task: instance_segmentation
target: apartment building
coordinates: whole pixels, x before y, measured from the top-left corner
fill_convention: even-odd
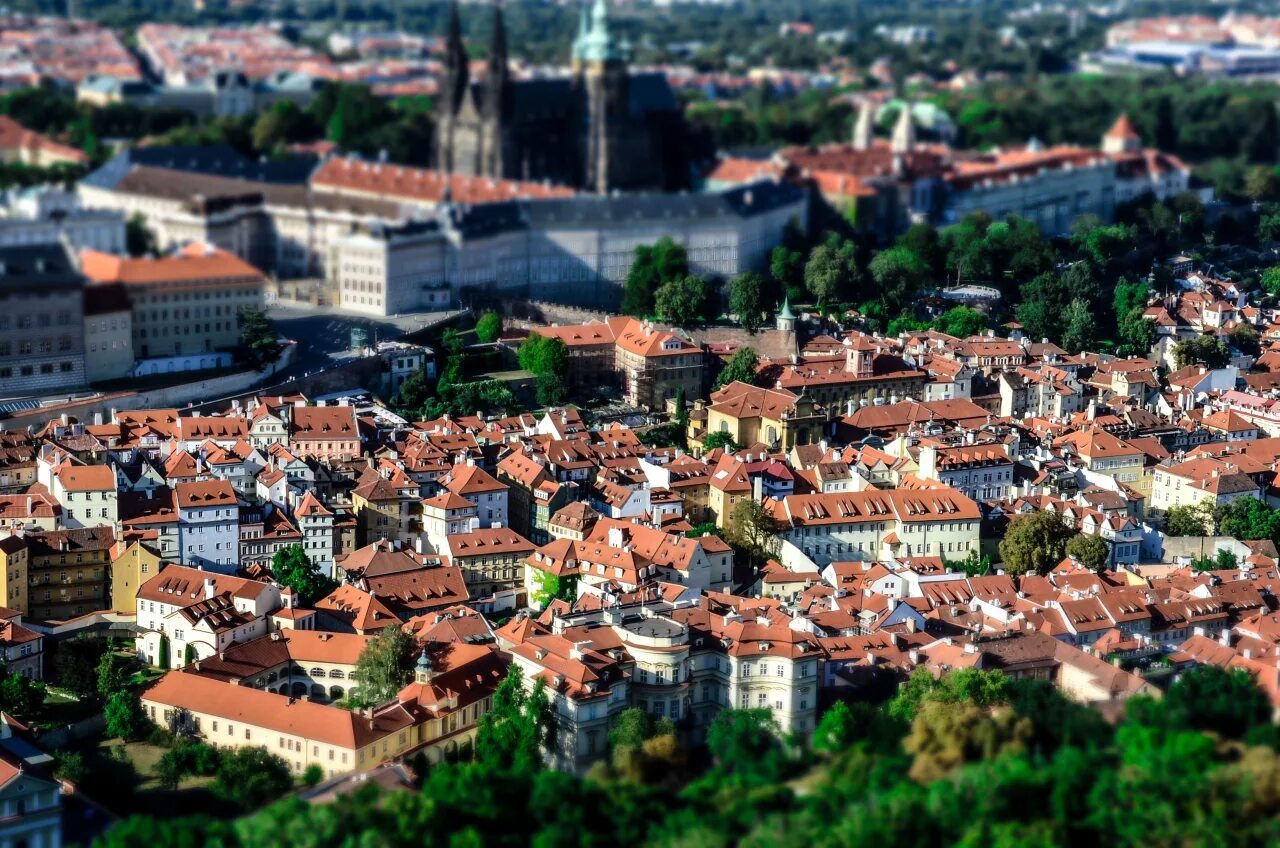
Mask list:
[[[74,529],[30,532],[22,535],[19,540],[26,547],[28,590],[27,609],[16,608],[34,620],[62,620],[109,607],[108,583],[115,539],[110,525]],[[9,553],[1,551],[6,562],[0,568],[7,582],[11,566],[20,574],[20,567]],[[10,587],[6,586],[4,594],[8,596]]]
[[[821,566],[837,561],[864,560],[872,561],[915,556],[939,556],[945,559],[963,559],[972,551],[977,552],[980,512],[975,501],[951,489],[925,489],[793,495],[765,503],[780,527],[779,537],[792,545],[792,552],[782,551],[784,566],[790,558],[798,558],[802,571],[807,561]]]
[[[239,539],[239,513],[237,497],[231,484],[223,479],[177,483],[172,491],[177,514],[178,532],[178,560],[183,563],[222,573],[233,573],[238,569]]]
[[[460,569],[472,597],[481,598],[501,590],[519,588],[524,582],[524,559],[535,551],[534,544],[513,530],[501,528],[478,528],[468,533],[447,536],[443,547],[438,553],[448,557],[450,563]]]
[[[84,341],[84,279],[61,244],[44,244],[0,247],[0,396],[9,397],[34,395],[81,387],[86,381]]]
[[[244,308],[262,308],[265,278],[259,270],[233,254],[205,244],[193,243],[171,256],[130,258],[87,250],[81,252],[81,270],[96,283],[121,283],[132,305],[133,351],[139,359],[174,357],[235,349],[240,343],[240,311]]]

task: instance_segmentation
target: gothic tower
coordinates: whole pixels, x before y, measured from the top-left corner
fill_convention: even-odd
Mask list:
[[[483,129],[481,174],[500,179],[505,176],[504,146],[505,134],[504,118],[508,111],[511,92],[506,35],[501,5],[495,3],[493,18],[493,31],[484,86],[483,107]]]
[[[462,38],[458,6],[455,0],[450,7],[450,14],[446,39],[444,64],[439,93],[440,108],[436,134],[437,148],[436,164],[438,168],[445,171],[455,170],[454,151],[456,119],[464,98],[468,94],[469,81],[468,56]]]
[[[620,182],[617,175],[627,166],[616,154],[627,130],[629,74],[623,51],[608,29],[608,12],[605,0],[595,0],[590,19],[589,29],[581,32],[575,42],[573,62],[576,83],[582,88],[586,103],[586,131],[584,187],[605,195]]]

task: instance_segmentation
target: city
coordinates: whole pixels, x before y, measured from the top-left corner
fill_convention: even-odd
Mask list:
[[[1269,3],[793,0],[277,0],[16,0],[0,17],[0,848],[331,846],[846,845],[1251,846],[1280,842],[1280,15]]]

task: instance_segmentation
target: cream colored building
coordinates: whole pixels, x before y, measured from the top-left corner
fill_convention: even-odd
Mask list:
[[[882,561],[907,557],[939,556],[945,559],[959,560],[978,550],[980,513],[975,501],[952,489],[937,489],[847,492],[820,494],[792,495],[765,503],[781,527],[779,537],[792,545],[796,555],[819,566],[838,561]]]

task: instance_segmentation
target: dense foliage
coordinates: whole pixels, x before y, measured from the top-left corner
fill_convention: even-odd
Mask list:
[[[1207,668],[1184,674],[1161,700],[1137,696],[1114,729],[1095,710],[1073,703],[1045,681],[1014,681],[992,671],[962,670],[939,679],[918,672],[883,707],[867,702],[839,704],[825,712],[808,750],[783,741],[769,711],[728,709],[718,714],[707,735],[708,770],[691,780],[672,725],[628,709],[612,725],[609,757],[586,778],[541,769],[535,746],[550,741],[545,698],[511,680],[503,682],[476,744],[477,761],[433,766],[420,792],[379,793],[371,788],[320,806],[290,798],[242,820],[164,822],[135,816],[107,833],[102,846],[255,848],[287,842],[305,848],[333,844],[396,846],[590,846],[612,844],[722,848],[729,846],[961,845],[1044,846],[1260,845],[1280,839],[1280,764],[1267,701],[1245,673]]]

